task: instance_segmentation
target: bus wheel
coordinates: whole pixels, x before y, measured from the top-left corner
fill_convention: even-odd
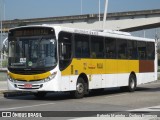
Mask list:
[[[78,78],[76,87],[76,91],[72,91],[71,94],[72,95],[74,96],[72,97],[79,99],[79,98],[83,98],[85,94],[86,89],[87,89],[84,81],[83,78],[79,77],[81,78]]]
[[[47,92],[36,92],[38,93],[34,93],[34,96],[39,99],[42,99],[46,96]]]
[[[129,82],[128,89],[129,92],[134,92],[137,86],[137,83],[136,78],[134,74],[131,74],[129,78]]]

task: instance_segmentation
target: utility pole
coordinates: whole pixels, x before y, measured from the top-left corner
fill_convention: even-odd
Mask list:
[[[6,13],[5,8],[6,10],[5,6],[6,8],[5,4],[5,0],[3,2],[3,19],[5,22],[5,11]]]
[[[83,14],[83,10],[82,9],[83,9],[82,4],[83,6],[83,1],[81,0],[81,15]]]
[[[1,49],[2,44],[2,15],[3,17],[2,12],[3,14],[2,10],[3,12],[2,3],[4,1],[1,0],[0,3],[1,1],[0,8],[0,25],[1,33],[0,42],[0,46]],[[1,66],[0,66],[2,69],[2,48],[1,50],[0,48],[1,53],[1,60],[0,58],[1,62]]]
[[[144,31],[144,36],[143,36],[145,39],[146,35],[146,31],[144,29],[143,33]]]
[[[2,24],[3,20],[4,18],[5,20],[5,2],[6,1],[2,0],[0,2],[1,3],[0,6],[0,25],[1,33],[0,42],[0,46],[1,50],[0,48],[1,54],[1,69],[3,66],[2,67],[3,54],[2,50],[3,44],[2,46],[3,42],[2,39],[3,39],[2,35],[3,37],[3,22]]]
[[[101,21],[100,16],[101,18],[100,13],[101,7],[101,3],[100,0],[99,1],[99,21]]]
[[[108,4],[108,0],[105,0],[105,7],[103,20],[103,26],[102,27],[104,28],[102,28],[104,31],[105,25],[107,14]]]

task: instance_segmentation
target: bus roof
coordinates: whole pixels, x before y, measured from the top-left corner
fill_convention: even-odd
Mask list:
[[[132,36],[130,33],[126,32],[117,31],[111,30],[94,30],[86,29],[72,28],[59,26],[43,25],[44,26],[52,27],[56,29],[60,29],[58,30],[63,31],[74,33],[84,34],[89,35],[93,35],[107,37],[115,38],[124,39],[134,40],[141,41],[148,41],[155,42],[155,39],[147,38]]]
[[[56,29],[54,30],[59,32],[62,31],[73,33],[76,33],[89,35],[93,35],[106,37],[115,38],[124,39],[131,40],[144,41],[148,41],[155,42],[155,39],[146,38],[133,36],[129,33],[128,32],[124,32],[112,30],[94,30],[86,29],[72,28],[59,26],[46,24],[42,24],[44,25],[32,25],[26,26],[16,27],[9,30],[11,30],[20,28],[33,27],[48,27]]]

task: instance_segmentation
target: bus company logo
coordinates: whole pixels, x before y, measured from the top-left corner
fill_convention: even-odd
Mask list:
[[[11,114],[11,112],[2,112],[2,117],[12,117]]]
[[[25,117],[31,118],[29,117],[34,118],[42,117],[42,113],[26,112],[25,113],[23,112],[2,112],[0,117],[5,118],[12,118],[10,117],[15,118],[27,118]]]

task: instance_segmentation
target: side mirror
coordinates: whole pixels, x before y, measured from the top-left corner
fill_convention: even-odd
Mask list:
[[[8,38],[5,38],[4,42],[3,40],[3,45],[2,50],[4,53],[8,53]],[[7,56],[6,54],[5,56]]]

